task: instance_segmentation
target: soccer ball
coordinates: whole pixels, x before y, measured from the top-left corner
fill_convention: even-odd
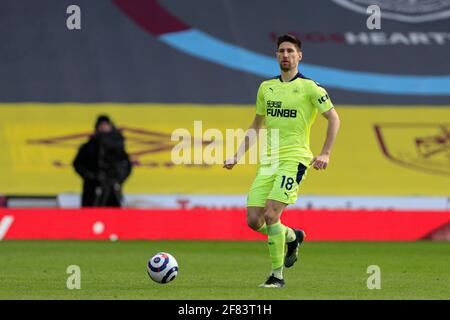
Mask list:
[[[150,278],[156,282],[162,284],[167,283],[173,281],[177,277],[178,271],[178,264],[176,260],[173,256],[168,253],[162,252],[158,252],[160,253],[155,254],[152,258],[148,260],[147,267],[147,272]]]

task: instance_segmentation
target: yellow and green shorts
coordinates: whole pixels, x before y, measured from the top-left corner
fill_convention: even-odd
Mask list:
[[[258,169],[256,177],[251,186],[247,199],[247,207],[251,206],[258,207],[265,207],[266,202],[268,199],[277,201],[288,204],[292,204],[296,202],[300,183],[306,176],[307,167],[301,163],[292,161],[280,161],[277,167],[273,165],[260,165]]]

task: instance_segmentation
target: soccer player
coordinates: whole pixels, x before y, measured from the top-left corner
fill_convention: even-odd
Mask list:
[[[310,166],[317,170],[323,170],[327,168],[330,158],[331,151],[340,125],[339,117],[325,89],[315,82],[299,73],[298,66],[302,58],[301,41],[288,33],[277,38],[277,58],[281,71],[279,76],[262,82],[258,90],[256,105],[256,114],[243,142],[232,159],[227,159],[224,164],[224,168],[231,169],[238,163],[240,157],[248,150],[251,145],[250,130],[258,132],[265,122],[267,130],[267,149],[272,157],[271,164],[260,161],[256,177],[249,191],[247,199],[247,223],[249,227],[256,231],[268,236],[268,244],[272,267],[271,275],[259,287],[272,288],[279,288],[284,286],[283,267],[289,268],[298,260],[298,250],[306,235],[304,231],[287,227],[281,223],[280,218],[282,211],[290,204],[295,203],[300,184]],[[318,112],[328,120],[326,139],[320,154],[314,157],[309,147],[310,130]],[[273,145],[271,130],[278,130],[278,146]],[[277,158],[277,166],[274,166],[273,157]]]

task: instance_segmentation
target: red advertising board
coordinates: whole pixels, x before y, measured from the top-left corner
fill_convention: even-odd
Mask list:
[[[246,224],[246,209],[224,210],[201,209],[181,210],[98,209],[0,209],[0,239],[10,240],[19,239],[41,239],[58,240],[67,239],[90,240],[112,239],[129,240],[135,239],[164,240],[263,240],[263,236],[252,230]],[[282,221],[285,225],[306,230],[308,240],[319,241],[411,241],[423,239],[432,232],[450,223],[450,211],[376,211],[354,210],[286,210],[282,216]]]

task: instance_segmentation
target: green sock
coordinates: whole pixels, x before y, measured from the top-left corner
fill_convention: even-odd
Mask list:
[[[292,242],[292,241],[296,240],[296,235],[293,229],[286,226],[286,243]],[[268,235],[268,231],[267,224],[265,223],[256,231],[265,235]]]
[[[292,242],[292,241],[296,240],[296,235],[293,229],[288,227],[286,227],[286,243]]]
[[[267,235],[268,234],[268,230],[266,222],[265,224],[264,222],[263,226],[262,226],[256,231],[265,235]]]
[[[286,226],[282,225],[280,221],[267,227],[268,231],[268,239],[269,253],[271,258],[272,266],[272,270],[277,273],[277,275],[282,277],[282,273],[279,269],[283,267],[285,250]]]

